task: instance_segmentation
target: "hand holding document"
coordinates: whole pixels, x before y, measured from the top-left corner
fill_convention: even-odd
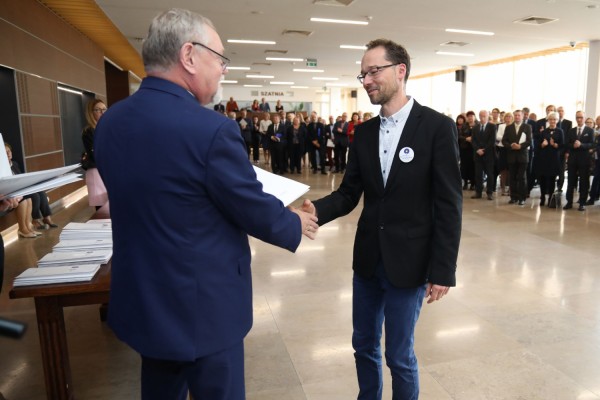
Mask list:
[[[277,197],[286,206],[287,206],[310,190],[310,186],[301,183],[266,171],[256,167],[254,167],[258,179],[263,185],[263,191]],[[302,227],[302,234],[311,239],[315,239],[318,228],[317,219],[315,215],[293,207],[287,207],[292,211],[296,213],[300,218]]]

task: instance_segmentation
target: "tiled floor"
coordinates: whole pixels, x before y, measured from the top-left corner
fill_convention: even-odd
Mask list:
[[[508,205],[506,196],[491,201],[470,199],[471,192],[465,192],[463,234],[459,259],[458,284],[442,302],[424,306],[417,329],[416,346],[421,372],[421,400],[536,399],[545,400],[600,399],[600,206],[588,207],[586,212],[554,210],[539,207],[539,192],[535,188],[525,207]],[[246,354],[247,397],[251,400],[344,400],[356,398],[357,389],[351,343],[351,251],[360,207],[351,214],[321,228],[317,241],[304,240],[296,255],[252,239],[255,324],[245,342]],[[139,397],[139,361],[137,355],[116,339],[105,325],[99,321],[97,306],[67,308],[66,320],[76,399],[133,399]],[[0,316],[27,321],[30,329],[22,341],[0,338],[0,392],[9,400],[44,399],[43,375],[32,300],[9,300],[7,292],[12,278],[45,254],[59,238],[56,229],[35,240],[23,239],[7,247],[5,286],[0,297]],[[319,198],[338,186],[342,174],[314,175],[306,172],[292,177],[312,185],[308,198]],[[93,211],[80,202],[57,214],[55,220],[63,225],[70,220],[86,220]],[[384,399],[391,399],[389,378],[386,374]]]

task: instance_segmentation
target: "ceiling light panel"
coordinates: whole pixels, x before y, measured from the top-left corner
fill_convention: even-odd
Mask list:
[[[495,32],[478,31],[474,30],[470,30],[458,29],[449,28],[445,30],[446,32],[455,33],[459,33],[476,35],[493,36]]]
[[[293,68],[293,72],[299,72],[316,73],[322,73],[325,71],[321,69],[312,69],[308,68],[308,69],[295,68],[294,70]]]
[[[266,60],[269,61],[280,61],[297,62],[301,62],[305,60],[302,58],[290,58],[272,57],[266,57]]]
[[[366,50],[366,46],[362,45],[340,45],[340,48],[343,49],[364,50]]]
[[[342,24],[363,25],[368,25],[368,21],[348,20],[335,19],[323,18],[313,17],[309,19],[312,22],[316,22],[333,23]]]
[[[270,45],[274,45],[277,43],[274,41],[265,41],[255,40],[235,39],[228,39],[227,42],[230,43],[249,44],[255,44]]]

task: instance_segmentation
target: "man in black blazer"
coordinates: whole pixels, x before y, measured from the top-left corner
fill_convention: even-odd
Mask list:
[[[382,385],[381,348],[382,325],[385,318],[386,362],[391,371],[393,399],[417,399],[419,392],[417,361],[413,350],[414,330],[423,299],[429,297],[428,304],[441,299],[456,282],[455,271],[461,232],[462,204],[462,184],[459,167],[458,134],[453,120],[429,108],[422,106],[406,95],[406,81],[410,72],[410,57],[403,47],[389,40],[379,39],[369,43],[363,57],[359,79],[373,104],[381,104],[380,115],[357,126],[344,178],[339,188],[329,195],[312,203],[306,199],[302,209],[317,214],[320,225],[352,212],[364,194],[364,204],[357,228],[353,255],[353,337],[360,398],[373,399],[381,398]]]
[[[560,162],[559,167],[558,182],[557,186],[561,192],[564,184],[564,175],[566,163],[565,155],[567,150],[564,148],[560,148]],[[572,126],[572,121],[564,119],[564,109],[561,105],[557,109],[559,116],[559,121],[557,125],[562,131],[565,136],[571,130]],[[566,140],[566,137],[563,137],[563,144]]]
[[[495,177],[494,173],[495,151],[496,125],[489,122],[489,114],[487,110],[482,110],[479,114],[480,120],[473,131],[472,144],[474,152],[475,174],[475,186],[476,192],[471,198],[475,199],[482,198],[483,184],[483,179],[484,173],[487,177],[486,191],[488,200],[493,200],[493,192],[495,188]]]
[[[592,151],[594,147],[594,130],[584,125],[585,115],[581,110],[576,113],[576,120],[577,126],[573,128],[568,132],[566,140],[566,150],[568,153],[568,184],[566,196],[567,204],[562,208],[566,210],[571,209],[573,205],[573,194],[579,177],[579,211],[584,211],[589,189],[589,177]]]
[[[528,152],[531,145],[531,139],[532,133],[530,125],[523,123],[521,110],[515,110],[513,114],[514,116],[514,123],[506,127],[502,140],[503,145],[507,150],[507,160],[509,167],[509,182],[511,199],[508,204],[513,204],[524,205],[527,195],[526,173],[529,157]]]
[[[335,172],[344,172],[346,168],[346,163],[347,151],[349,144],[349,140],[347,132],[348,126],[347,117],[347,113],[344,112],[340,121],[337,121],[334,126],[334,141],[335,149],[334,153],[335,165]]]
[[[319,163],[321,170],[321,174],[328,174],[325,170],[325,162],[327,138],[324,125],[318,121],[317,113],[314,110],[311,114],[310,120],[307,126],[308,137],[309,143],[310,157],[313,173],[317,173],[318,166],[317,161],[317,153],[319,157]]]
[[[285,132],[285,125],[280,120],[279,115],[273,115],[273,124],[269,125],[267,131],[267,135],[270,139],[271,165],[273,173],[279,174],[283,175],[286,171],[286,165],[284,161],[285,154],[284,150],[287,145],[287,140]]]

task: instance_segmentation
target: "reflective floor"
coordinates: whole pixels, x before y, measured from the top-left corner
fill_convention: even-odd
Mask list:
[[[508,197],[496,197],[493,201],[469,199],[473,192],[465,191],[463,231],[458,267],[458,285],[440,302],[424,306],[417,328],[416,349],[420,364],[421,400],[535,399],[600,399],[600,206],[589,206],[585,212],[556,210],[539,207],[539,191],[535,188],[525,206],[508,205]],[[253,400],[345,400],[356,398],[357,390],[351,341],[351,253],[360,207],[349,215],[322,227],[315,241],[304,239],[297,253],[293,254],[252,239],[255,324],[245,342],[247,398]],[[139,360],[136,354],[117,340],[99,319],[97,306],[66,308],[66,323],[76,399],[139,399]],[[0,338],[0,391],[7,400],[45,399],[33,300],[9,300],[7,292],[14,277],[49,251],[58,240],[59,230],[54,230],[37,239],[21,239],[7,246],[5,284],[0,299],[0,316],[29,322],[29,332],[21,341]],[[315,175],[306,171],[292,177],[310,185],[309,198],[319,198],[338,186],[342,174]],[[54,216],[61,226],[71,220],[84,221],[93,213],[83,200]],[[386,369],[384,399],[391,399],[390,381]]]

